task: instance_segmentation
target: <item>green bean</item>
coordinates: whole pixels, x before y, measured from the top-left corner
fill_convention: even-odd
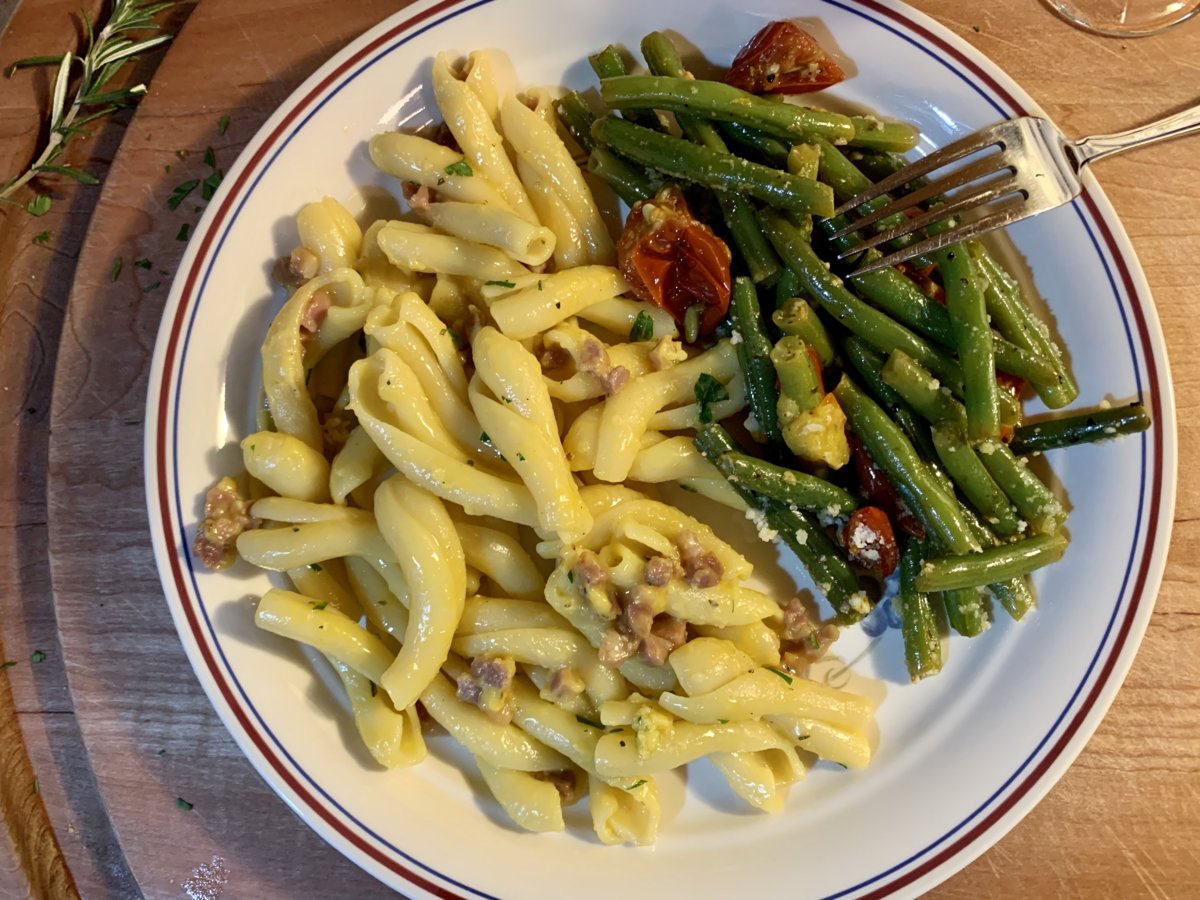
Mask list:
[[[885,364],[885,358],[859,338],[850,335],[843,343],[843,353],[846,360],[858,375],[866,389],[897,423],[920,454],[927,462],[936,460],[936,452],[931,439],[929,428],[920,421],[916,411],[882,378],[882,370]]]
[[[736,451],[722,454],[715,464],[731,483],[736,482],[757,493],[796,507],[833,516],[844,516],[861,505],[855,495],[821,478],[800,471],[788,469]]]
[[[720,153],[683,139],[653,131],[614,117],[604,117],[593,125],[593,135],[598,141],[627,158],[676,178],[685,179],[714,189],[746,194],[768,204],[804,214],[829,215],[833,208],[832,192],[827,186],[750,162],[726,153]]]
[[[801,288],[798,277],[789,268],[782,267],[775,284],[775,311],[777,312],[784,307],[787,301],[800,296]]]
[[[1012,505],[979,459],[975,451],[967,442],[965,436],[957,426],[943,423],[934,426],[932,430],[932,440],[939,459],[951,478],[974,508],[985,518],[995,533],[1007,537],[1017,536],[1024,528]]]
[[[809,303],[793,293],[792,297],[781,305],[772,316],[772,321],[782,334],[799,336],[816,352],[823,366],[829,366],[834,360],[834,348],[828,332],[816,312]],[[797,276],[789,269],[784,270],[792,279]]]
[[[1146,430],[1151,424],[1150,416],[1142,404],[1134,403],[1128,406],[1090,411],[1041,421],[1020,426],[1015,431],[1009,446],[1013,453],[1019,455],[1039,452],[1109,439]]]
[[[809,352],[809,346],[801,337],[786,334],[769,353],[779,380],[781,393],[794,401],[801,412],[808,412],[817,406],[823,395],[821,375]]]
[[[730,480],[730,485],[752,509],[758,509],[765,518],[767,526],[792,550],[807,570],[817,589],[822,592],[844,622],[856,621],[870,609],[865,593],[859,589],[857,577],[841,553],[818,522],[808,514],[781,501],[760,495],[736,481]],[[739,449],[728,433],[718,424],[702,426],[694,438],[694,445],[715,466],[723,455]]]
[[[595,143],[590,132],[591,125],[595,120],[595,116],[580,93],[575,90],[566,94],[554,103],[559,120],[584,152],[589,152],[594,149]]]
[[[891,152],[905,152],[914,148],[921,137],[919,132],[912,124],[901,122],[884,122],[873,116],[851,116],[855,129],[855,135],[849,142],[851,146]]]
[[[1041,534],[1020,541],[989,548],[977,553],[926,560],[915,580],[917,590],[935,591],[978,586],[1007,579],[1018,578],[1061,558],[1068,544],[1066,537],[1060,534]]]
[[[718,122],[718,127],[725,136],[742,147],[756,152],[760,161],[777,168],[785,168],[790,149],[788,145],[758,130],[733,122]]]
[[[902,431],[879,406],[844,375],[833,392],[854,431],[874,461],[884,470],[910,509],[949,552],[958,554],[971,552],[979,547],[958,504],[918,454]]]
[[[965,637],[975,637],[987,629],[990,624],[982,598],[977,588],[967,587],[945,590],[940,592],[947,614],[947,618],[952,629]]]
[[[598,78],[603,79],[623,76],[627,75],[627,68],[620,52],[615,46],[610,44],[601,51],[588,57],[588,61]],[[656,115],[652,110],[632,110],[625,117],[645,127],[656,129],[660,128],[660,124]]]
[[[938,374],[944,381],[961,385],[961,372],[954,360],[882,312],[872,307],[850,292],[817,255],[809,243],[801,238],[794,227],[778,214],[770,210],[764,210],[759,213],[765,233],[787,266],[797,274],[806,290],[832,317],[881,352],[888,353],[899,348]]]
[[[735,192],[723,191],[716,195],[732,240],[753,281],[757,283],[769,282],[778,276],[782,267],[772,247],[763,235],[753,205],[746,198]],[[660,32],[652,32],[644,37],[641,44],[642,52],[653,75],[684,77],[686,73],[682,60],[672,42]],[[713,124],[705,119],[694,115],[679,113],[676,118],[684,134],[692,140],[715,152],[728,154],[728,148]]]
[[[837,114],[764,99],[720,82],[658,76],[625,76],[603,79],[600,94],[610,109],[652,109],[699,114],[711,119],[734,122],[753,127],[790,142],[804,141],[816,136],[825,137],[837,143],[845,143],[855,137],[855,127],[850,118]]]
[[[1067,515],[1061,504],[1054,495],[1029,468],[1025,460],[1018,460],[1004,443],[998,441],[985,441],[978,445],[979,456],[985,467],[1036,533],[1054,533]]]
[[[602,79],[625,75],[627,71],[627,67],[617,48],[611,44],[595,54],[587,56],[589,63],[598,78]]]
[[[1035,599],[1026,579],[1022,577],[1018,577],[999,582],[989,583],[986,587],[989,592],[1006,610],[1014,620],[1020,620],[1035,604]]]
[[[905,168],[910,163],[905,158],[895,153],[858,147],[848,149],[845,155],[871,182],[879,181]],[[918,180],[909,183],[908,187],[918,186]],[[925,179],[920,179],[922,187]]]
[[[926,594],[915,590],[914,582],[923,560],[925,549],[921,541],[910,540],[904,548],[900,563],[900,585],[898,593],[893,601],[893,606],[900,615],[906,665],[910,678],[914,682],[938,673],[942,667],[942,649],[940,633],[931,598]]]
[[[954,334],[963,376],[968,437],[974,441],[999,438],[1000,408],[992,337],[983,293],[976,278],[971,258],[964,244],[955,244],[935,252],[946,295],[946,302]]]
[[[1054,369],[1054,379],[1048,383],[1033,381],[1034,389],[1045,404],[1052,409],[1064,408],[1078,396],[1078,389],[1067,367],[1061,350],[1051,337],[1048,327],[1033,312],[1022,297],[1019,286],[979,242],[971,242],[970,249],[989,283],[984,295],[988,312],[1000,334],[1017,346],[1048,362]]]
[[[789,152],[786,163],[787,170],[792,174],[802,177],[817,179],[819,174],[821,154],[820,149],[812,143],[801,143],[793,146]]]
[[[891,353],[882,369],[883,380],[892,388],[925,419],[932,424],[947,422],[965,432],[966,426],[966,413],[962,404],[943,389],[937,379],[905,353],[898,350]]]
[[[739,363],[745,376],[747,403],[766,437],[768,445],[777,451],[781,450],[783,443],[777,412],[778,392],[776,388],[776,373],[772,358],[772,345],[765,332],[765,326],[753,283],[747,277],[737,277],[734,282],[729,313],[735,332],[739,338],[736,347]]]
[[[620,199],[630,206],[639,201],[651,199],[656,193],[655,185],[644,172],[633,166],[607,148],[598,146],[590,152],[587,169],[609,184]]]

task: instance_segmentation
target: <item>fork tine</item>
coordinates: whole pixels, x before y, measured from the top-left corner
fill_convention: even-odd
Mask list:
[[[910,164],[903,169],[876,182],[867,190],[843,203],[834,211],[834,215],[840,215],[881,195],[902,186],[916,178],[965,156],[1001,142],[997,132],[997,125],[958,140]]]
[[[1036,214],[1037,210],[1030,207],[1020,199],[1014,199],[993,214],[970,224],[926,239],[918,242],[861,267],[849,274],[850,278],[894,265],[907,259],[929,253],[954,243],[966,241],[977,236],[1008,225]]]
[[[989,182],[955,196],[951,202],[933,208],[917,217],[905,221],[884,231],[865,239],[860,243],[838,255],[838,259],[842,259],[911,233],[964,210],[978,206],[1019,190],[1018,181],[1015,174],[1001,180]]]
[[[1011,169],[1002,156],[991,155],[954,172],[939,180],[898,198],[886,206],[858,218],[830,235],[831,240],[859,230],[893,214],[898,213],[939,194],[958,188],[1005,168]]]

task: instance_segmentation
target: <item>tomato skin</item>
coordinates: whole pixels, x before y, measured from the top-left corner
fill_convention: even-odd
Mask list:
[[[842,533],[843,542],[851,563],[884,578],[888,577],[896,568],[899,561],[899,550],[888,515],[880,508],[873,506],[864,506],[852,513]]]
[[[762,28],[737,54],[726,77],[726,84],[754,93],[800,94],[824,89],[844,80],[845,75],[839,64],[827,54],[811,34],[790,21],[775,21]]]
[[[917,539],[924,539],[925,533],[923,525],[904,504],[896,488],[881,467],[876,463],[860,440],[852,433],[848,432],[847,436],[850,444],[856,472],[860,486],[869,501],[884,510],[892,521],[900,528]]]
[[[729,306],[732,284],[731,272],[732,256],[730,249],[711,229],[693,216],[677,185],[667,184],[651,201],[639,201],[631,210],[617,245],[618,265],[635,296],[668,311],[682,327],[687,309],[697,303],[704,306],[699,332],[701,336],[709,334],[724,317]]]

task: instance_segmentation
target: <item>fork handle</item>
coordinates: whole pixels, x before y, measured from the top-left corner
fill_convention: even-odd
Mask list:
[[[1161,141],[1180,137],[1200,131],[1200,105],[1196,105],[1145,125],[1117,133],[1093,136],[1067,143],[1066,148],[1074,158],[1077,169],[1081,169],[1089,163],[1113,155]]]

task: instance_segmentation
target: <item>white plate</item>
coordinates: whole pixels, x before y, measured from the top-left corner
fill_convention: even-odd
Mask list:
[[[322,67],[274,114],[239,158],[193,237],[164,314],[150,380],[146,438],[146,480],[154,547],[168,601],[192,665],[227,727],[258,771],[303,819],[339,850],[383,881],[411,895],[525,898],[538,896],[609,897],[615,884],[691,898],[784,892],[807,896],[909,895],[927,889],[984,851],[1031,809],[1080,751],[1114,697],[1147,623],[1165,562],[1174,497],[1176,434],[1165,348],[1142,273],[1113,211],[1093,182],[1075,204],[1017,226],[1011,236],[1070,350],[1084,405],[1141,397],[1152,409],[1156,425],[1140,437],[1048,455],[1073,507],[1068,555],[1036,579],[1042,606],[1019,626],[1003,618],[979,640],[952,639],[944,674],[916,686],[904,682],[898,633],[877,634],[888,622],[881,614],[837,645],[858,675],[877,680],[881,740],[872,766],[854,774],[818,766],[775,818],[742,811],[703,765],[692,767],[688,783],[668,781],[662,835],[654,849],[602,848],[584,824],[558,836],[518,834],[445,753],[414,769],[383,773],[358,746],[334,693],[296,649],[254,631],[250,596],[265,590],[266,578],[235,569],[235,577],[202,572],[186,552],[205,490],[218,476],[240,468],[236,441],[251,428],[259,341],[278,302],[267,279],[271,261],[296,243],[292,216],[303,202],[324,195],[350,199],[364,185],[384,185],[366,160],[365,137],[396,126],[404,110],[418,109],[431,55],[440,50],[496,46],[510,53],[522,84],[593,85],[584,56],[611,41],[633,49],[649,29],[675,29],[713,61],[727,63],[740,44],[769,19],[801,15],[854,65],[836,96],[919,124],[928,148],[1035,105],[1011,79],[936,23],[898,3],[824,0],[670,0],[564,4],[555,0],[444,0],[412,5],[360,38]]]

